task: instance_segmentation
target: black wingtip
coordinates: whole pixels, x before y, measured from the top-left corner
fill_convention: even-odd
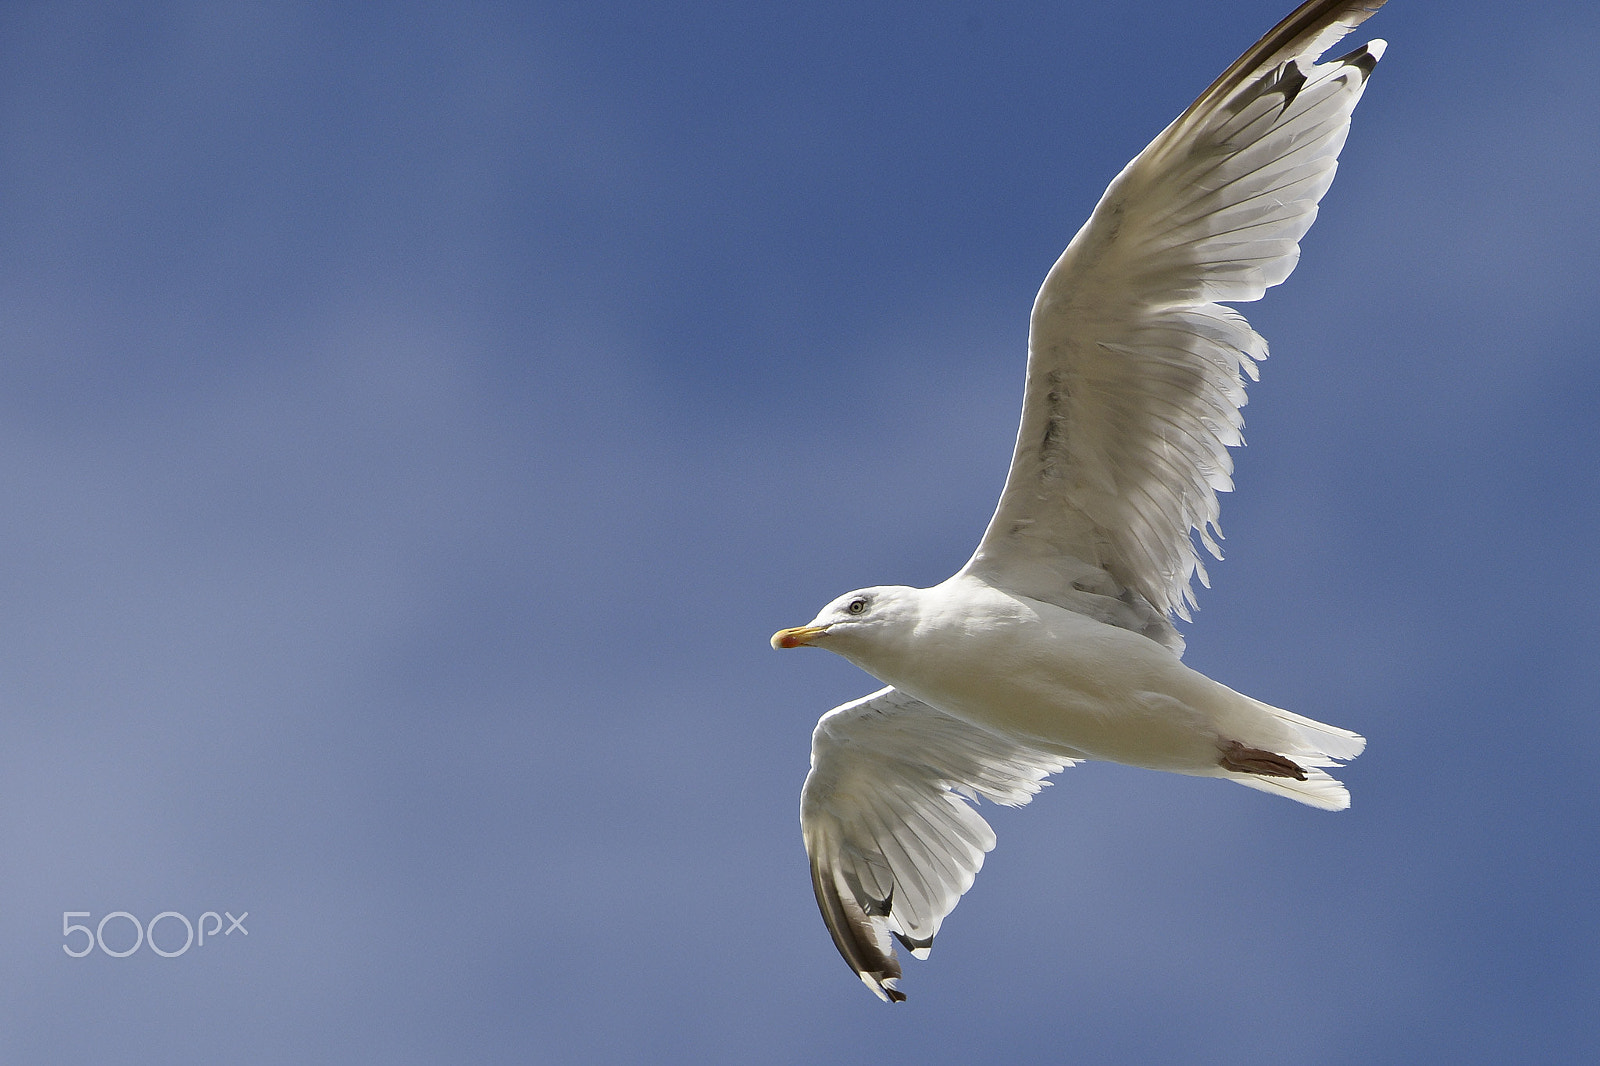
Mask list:
[[[875,994],[887,1001],[898,1002],[907,998],[893,984],[903,973],[886,935],[879,944],[880,931],[874,924],[882,919],[864,909],[853,896],[842,893],[832,870],[827,869],[812,855],[811,870],[814,892],[823,918],[837,948],[848,965]],[[889,900],[880,904],[887,914]]]
[[[1357,67],[1361,71],[1363,79],[1370,77],[1382,54],[1384,41],[1375,41],[1362,46],[1343,56],[1334,61],[1340,64]]]
[[[1273,83],[1266,91],[1271,92],[1275,91],[1283,94],[1283,102],[1281,110],[1286,112],[1293,103],[1307,80],[1297,61],[1291,60],[1281,68]]]

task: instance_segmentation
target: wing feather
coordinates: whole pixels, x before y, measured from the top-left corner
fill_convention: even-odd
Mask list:
[[[1289,276],[1299,258],[1299,244],[1334,176],[1352,113],[1384,44],[1378,40],[1334,62],[1315,63],[1322,53],[1380,6],[1382,0],[1314,0],[1301,6],[1247,52],[1121,172],[1046,278],[1034,305],[1023,415],[1013,462],[997,511],[965,571],[1001,587],[1074,609],[1098,605],[1078,595],[1090,587],[1130,605],[1120,621],[1182,652],[1170,617],[1189,618],[1193,579],[1208,583],[1198,545],[1220,559],[1217,493],[1232,489],[1231,447],[1241,445],[1246,379],[1254,380],[1268,347],[1243,316],[1220,301],[1253,301]]]
[[[813,736],[811,769],[801,795],[801,823],[819,908],[840,953],[872,991],[885,999],[904,999],[896,984],[902,972],[892,942],[897,938],[919,957],[926,957],[942,922],[972,883],[996,837],[989,825],[970,805],[979,798],[1013,806],[1027,803],[1051,775],[1072,761],[1030,748],[954,718],[890,687],[832,710],[820,720]]]

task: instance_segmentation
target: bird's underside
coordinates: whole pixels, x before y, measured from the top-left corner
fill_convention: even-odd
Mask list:
[[[801,820],[818,905],[841,956],[880,999],[903,1000],[895,940],[921,958],[996,842],[975,801],[1025,805],[1051,775],[1085,757],[1227,779],[1328,810],[1348,806],[1348,792],[1325,771],[1360,753],[1363,738],[1234,692],[1185,666],[1174,618],[1189,618],[1193,578],[1206,579],[1195,538],[1216,556],[1217,493],[1232,488],[1229,448],[1239,444],[1245,389],[1267,345],[1230,303],[1254,301],[1289,275],[1337,166],[1352,113],[1385,46],[1378,40],[1327,63],[1318,58],[1379,7],[1384,0],[1310,0],[1249,49],[1117,176],[1046,278],[1033,308],[1022,419],[1010,471],[995,514],[971,559],[953,578],[931,589],[880,587],[845,594],[808,624],[774,635],[776,647],[818,646],[843,655],[890,686],[824,714],[813,734],[811,768],[802,791]]]

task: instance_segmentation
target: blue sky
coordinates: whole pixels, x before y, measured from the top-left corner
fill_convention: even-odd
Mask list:
[[[1355,37],[1390,40],[1295,276],[1246,313],[1272,343],[1222,516],[1228,552],[1187,633],[1189,663],[1237,689],[1370,737],[1347,773],[1355,807],[1332,816],[1225,784],[1092,764],[1069,770],[1027,810],[987,810],[1001,844],[893,1010],[869,996],[837,957],[812,903],[796,813],[814,719],[874,684],[840,659],[769,650],[767,636],[859,584],[937,582],[964,562],[994,505],[1015,433],[1029,304],[1043,274],[1120,167],[1290,3],[854,3],[6,5],[0,12],[0,402],[0,1057],[9,1062],[1250,1062],[1585,1062],[1600,1038],[1600,802],[1589,761],[1600,741],[1596,294],[1600,16],[1587,4],[1391,3]],[[227,911],[247,927],[174,957],[64,954],[61,915]],[[133,937],[119,917],[103,930],[115,951]]]

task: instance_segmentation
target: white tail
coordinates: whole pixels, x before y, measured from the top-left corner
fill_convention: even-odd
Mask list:
[[[1361,754],[1367,744],[1365,738],[1351,731],[1316,721],[1283,709],[1252,700],[1259,707],[1288,728],[1293,739],[1287,744],[1274,750],[1292,760],[1306,772],[1306,779],[1302,781],[1291,777],[1276,777],[1251,774],[1227,773],[1227,778],[1249,787],[1283,796],[1325,810],[1343,810],[1350,806],[1350,795],[1344,784],[1319,768],[1336,766]]]
[[[1249,787],[1287,797],[1324,810],[1342,810],[1350,807],[1350,794],[1343,784],[1320,769],[1306,767],[1307,780],[1302,781],[1291,778],[1232,773],[1226,774],[1227,779]]]

